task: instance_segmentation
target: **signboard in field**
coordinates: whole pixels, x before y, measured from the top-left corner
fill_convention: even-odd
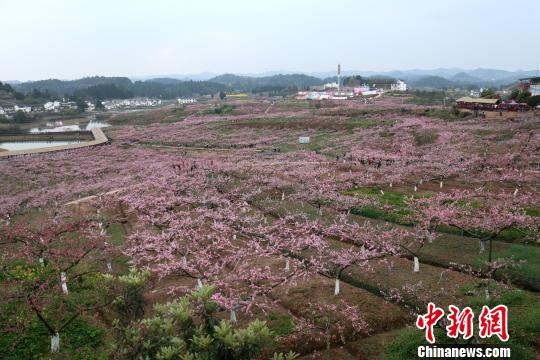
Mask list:
[[[304,136],[303,137],[299,137],[298,142],[301,144],[309,144],[310,142],[310,137]]]

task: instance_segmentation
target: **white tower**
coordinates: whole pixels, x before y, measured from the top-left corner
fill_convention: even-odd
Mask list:
[[[340,74],[340,70],[341,68],[339,63],[338,65],[337,79],[338,87],[338,95],[339,95],[341,91]]]

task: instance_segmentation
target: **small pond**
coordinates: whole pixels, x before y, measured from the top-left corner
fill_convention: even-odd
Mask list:
[[[11,151],[20,150],[28,150],[47,147],[59,146],[63,145],[76,144],[81,142],[79,141],[74,140],[70,141],[32,141],[10,142],[0,142],[0,149]]]
[[[53,127],[41,128],[32,128],[29,132],[34,134],[41,133],[58,132],[73,131],[90,130],[94,128],[102,128],[111,126],[108,123],[99,121],[90,121],[87,125],[82,127],[78,124]]]

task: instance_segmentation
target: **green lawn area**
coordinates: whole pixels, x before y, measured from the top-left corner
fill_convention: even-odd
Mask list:
[[[383,119],[385,120],[358,118],[353,118],[347,120],[346,124],[348,129],[351,130],[358,128],[362,129],[366,129],[378,126],[392,126],[395,124],[395,120]]]
[[[501,258],[511,258],[521,263],[514,268],[510,268],[502,270],[500,276],[515,281],[519,278],[519,281],[534,287],[535,289],[540,290],[540,247],[517,244],[511,244],[510,247],[505,250],[499,250],[495,249],[493,256],[494,259]],[[476,264],[480,264],[487,260],[487,254],[483,254],[476,257]]]
[[[355,208],[351,210],[351,213],[369,218],[378,219],[402,225],[412,225],[406,217],[411,214],[407,208],[405,202],[405,198],[408,194],[396,191],[385,190],[383,195],[378,188],[372,187],[362,188],[350,189],[343,192],[344,195],[365,195],[377,200],[383,205],[390,205],[394,207],[394,211],[390,212],[374,206],[366,206],[362,208]],[[421,197],[424,195],[413,195],[416,197]]]
[[[115,245],[122,245],[124,242],[125,233],[123,228],[121,224],[112,224],[107,227],[107,233],[109,236],[112,244]]]
[[[352,213],[369,218],[378,219],[402,225],[410,226],[413,225],[407,218],[411,213],[407,208],[405,201],[406,196],[414,196],[415,198],[428,197],[431,195],[427,194],[420,195],[400,192],[387,189],[381,194],[380,189],[375,187],[369,187],[365,188],[360,188],[350,189],[343,192],[344,195],[367,195],[379,201],[383,205],[389,205],[394,208],[391,212],[375,206],[368,206],[358,209],[352,209]],[[520,241],[524,237],[522,232],[516,228],[510,228],[501,232],[496,238],[496,240],[510,243]],[[461,230],[445,225],[439,225],[435,228],[438,232],[456,235],[462,235]],[[540,212],[538,209],[528,208],[524,210],[528,215],[537,216]],[[477,233],[480,237],[484,237],[488,234]]]
[[[292,317],[279,315],[271,312],[268,316],[268,324],[271,331],[276,335],[282,337],[290,335],[293,331],[295,325]]]

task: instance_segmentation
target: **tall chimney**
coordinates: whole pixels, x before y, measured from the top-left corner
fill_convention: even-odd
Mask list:
[[[338,65],[338,81],[337,79],[338,85],[338,95],[340,94],[341,90],[340,76],[341,68],[339,63]]]

